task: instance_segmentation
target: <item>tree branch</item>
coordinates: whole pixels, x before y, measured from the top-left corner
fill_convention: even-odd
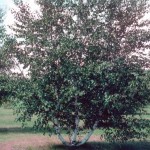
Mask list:
[[[93,126],[92,128],[83,139],[83,140],[76,145],[76,146],[80,146],[87,142],[93,133],[96,128],[97,128],[98,122],[99,121],[96,121]]]

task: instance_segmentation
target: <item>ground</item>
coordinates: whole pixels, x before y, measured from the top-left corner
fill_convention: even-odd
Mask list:
[[[0,107],[0,150],[68,150],[68,148],[64,147],[55,135],[50,137],[46,134],[47,135],[44,135],[40,132],[34,132],[32,128],[31,127],[33,123],[34,122],[28,123],[26,128],[21,128],[21,124],[19,122],[15,122],[15,117],[13,113],[12,109],[7,109],[3,107]],[[99,130],[96,130],[93,136],[92,136],[87,144],[77,149],[80,150],[129,150],[150,150],[150,139],[149,137],[148,142],[140,142],[138,141],[134,143],[128,143],[124,144],[116,143],[109,144],[111,143],[106,143],[103,138],[101,138],[99,134]]]
[[[33,136],[33,134],[31,137],[27,137],[18,139],[11,140],[9,141],[1,142],[0,145],[1,150],[24,150],[31,147],[35,148],[37,147],[41,147],[49,145],[50,141],[50,139],[48,137],[36,136],[37,135]]]
[[[49,148],[54,149],[54,145],[61,145],[61,144],[57,137],[55,136],[49,137],[47,136],[33,135],[30,137],[23,137],[19,139],[16,138],[16,139],[8,141],[2,142],[0,142],[0,149],[3,150],[26,150],[35,149],[42,150],[51,149]],[[94,136],[92,137],[91,137],[90,141],[95,142],[100,142],[100,140],[98,136]]]
[[[12,109],[7,109],[3,107],[0,107],[0,146],[0,150],[47,150],[52,149],[52,150],[56,149],[52,146],[57,145],[61,145],[61,143],[55,135],[53,136],[44,135],[40,132],[35,133],[32,128],[32,122],[27,124],[27,127],[25,128],[21,128],[21,123],[15,121],[15,117],[13,114],[13,113]],[[103,140],[99,135],[94,135],[90,138],[90,142],[91,141],[99,142]],[[64,147],[60,148],[56,148],[59,149],[64,149]]]

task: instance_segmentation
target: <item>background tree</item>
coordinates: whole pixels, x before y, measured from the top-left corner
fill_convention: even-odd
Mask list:
[[[0,47],[1,45],[0,54],[0,68],[1,74],[3,69],[4,71],[4,67],[6,70],[5,64],[4,66],[4,62],[2,58],[3,58],[3,54],[2,56],[3,52],[3,51],[2,47],[4,42],[5,36],[5,29],[3,24],[3,20],[4,14],[2,9],[0,9]]]
[[[141,20],[149,9],[148,0],[90,0],[85,1],[79,0],[74,1],[70,0],[36,0],[40,8],[40,13],[32,13],[28,4],[24,4],[23,2],[17,3],[18,7],[18,11],[13,10],[14,15],[16,20],[15,25],[11,27],[15,33],[16,41],[13,48],[13,56],[22,64],[24,64],[24,68],[28,67],[28,78],[20,80],[13,91],[16,107],[16,111],[19,115],[18,120],[23,121],[31,119],[34,114],[38,117],[35,122],[35,126],[44,131],[51,133],[55,132],[63,144],[70,146],[79,146],[85,143],[90,137],[95,129],[99,128],[103,129],[108,140],[124,140],[136,138],[142,138],[149,134],[150,124],[148,120],[140,119],[136,117],[136,113],[144,111],[144,107],[150,102],[150,91],[148,86],[149,80],[143,68],[149,65],[149,59],[135,56],[149,47],[150,34],[149,29],[142,28],[148,26],[150,22]],[[66,131],[69,136],[69,143],[63,137],[60,131]],[[83,131],[88,133],[82,139],[79,138]]]
[[[9,35],[6,34],[6,28],[5,30],[4,20],[5,14],[4,10],[0,8],[0,104],[3,104],[1,103],[6,102],[7,96],[9,96],[11,93],[10,89],[11,86],[12,74],[11,70],[14,65],[14,59],[12,51],[13,49],[13,43],[14,39]]]

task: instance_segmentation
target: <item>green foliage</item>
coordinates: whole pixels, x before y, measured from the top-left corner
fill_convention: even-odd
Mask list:
[[[4,41],[5,31],[5,29],[3,23],[3,19],[4,15],[2,9],[0,9],[0,72],[2,67],[3,69],[2,56],[2,45]]]
[[[18,82],[14,82],[16,81],[11,77],[7,76],[9,75],[3,74],[5,75],[1,74],[0,77],[0,105],[4,103],[11,102],[11,98],[14,94],[13,93],[13,89],[15,88],[15,84]]]
[[[13,57],[11,49],[12,49],[13,43],[13,38],[12,38],[6,34],[5,29],[5,27],[3,23],[4,19],[3,18],[5,14],[1,8],[0,11],[0,105],[4,102],[5,102],[9,99],[7,99],[10,94],[11,96],[11,88],[12,90],[11,86],[13,86],[12,83],[12,79],[10,77],[10,69],[13,65]]]
[[[2,101],[7,94],[8,94],[6,84],[7,86],[7,80],[3,77],[0,76],[0,106],[2,103]]]
[[[53,126],[63,144],[70,146],[79,146],[86,142],[96,127],[103,128],[109,140],[123,140],[145,137],[149,132],[150,120],[142,120],[134,116],[139,112],[143,112],[145,107],[150,101],[149,79],[143,68],[149,64],[149,60],[140,56],[134,56],[134,53],[140,54],[139,50],[144,50],[150,47],[148,43],[150,38],[150,32],[140,27],[148,26],[150,22],[138,21],[144,16],[147,11],[147,1],[140,0],[136,1],[131,0],[123,1],[118,0],[108,1],[109,0],[88,1],[85,3],[82,1],[58,1],[46,0],[44,1],[36,0],[41,9],[39,14],[31,13],[29,6],[22,3],[17,4],[19,11],[13,11],[16,21],[15,25],[11,27],[15,33],[15,37],[19,40],[13,41],[12,54],[19,61],[17,62],[24,64],[24,68],[28,67],[28,78],[18,78],[16,84],[13,89],[13,93],[16,111],[20,116],[17,120],[21,121],[30,120],[33,115],[37,115],[37,120],[35,126],[51,133]],[[83,131],[89,129],[87,136],[80,142],[77,140],[77,136]],[[61,135],[61,130],[66,130],[70,138],[70,143],[66,142]],[[77,17],[76,20],[72,17]]]

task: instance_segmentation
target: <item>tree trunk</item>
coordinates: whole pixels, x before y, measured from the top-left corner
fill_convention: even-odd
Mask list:
[[[70,143],[66,141],[63,137],[60,132],[60,127],[58,123],[57,119],[55,119],[55,129],[59,139],[62,143],[63,144],[66,146],[71,147],[78,147],[86,143],[89,139],[93,133],[97,126],[98,122],[98,121],[95,122],[93,126],[87,134],[88,135],[84,135],[86,136],[79,142],[75,139],[77,136],[77,132],[76,128],[74,132],[76,133],[73,133],[73,140],[75,141],[70,140],[72,141]]]

